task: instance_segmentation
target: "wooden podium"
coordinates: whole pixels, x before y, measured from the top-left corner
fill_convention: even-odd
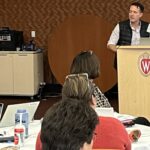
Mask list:
[[[147,117],[150,121],[150,46],[120,46],[118,50],[117,51],[117,57],[118,77],[118,83],[119,103],[119,113],[123,113],[132,115],[137,116],[142,116]]]

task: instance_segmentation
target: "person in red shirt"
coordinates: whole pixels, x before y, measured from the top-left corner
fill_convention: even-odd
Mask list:
[[[41,133],[42,132],[39,132],[36,140],[35,150],[42,150],[42,145],[40,137]]]
[[[131,142],[129,138],[128,134],[124,126],[118,119],[111,117],[104,117],[100,116],[99,119],[99,123],[97,126],[95,131],[96,135],[96,136],[93,141],[93,148],[103,148],[110,149],[115,148],[113,149],[127,150],[131,150]],[[79,100],[84,100],[86,104],[87,102],[94,110],[96,107],[96,100],[94,96],[93,97],[94,88],[93,84],[88,78],[88,74],[84,73],[80,73],[82,74],[71,74],[67,76],[62,89],[62,99],[64,99],[68,97],[73,99],[74,98],[78,99]]]
[[[118,119],[110,117],[104,117],[100,116],[99,119],[100,125],[97,126],[95,131],[97,134],[95,139],[94,140],[93,144],[93,148],[113,148],[123,150],[130,150],[131,148],[131,143],[125,128],[121,122]]]
[[[118,119],[110,117],[99,117],[99,123],[96,128],[95,132],[96,134],[94,139],[93,140],[93,148],[111,148],[123,150],[131,150],[131,143],[127,132],[125,128],[121,122]],[[70,98],[75,100],[84,101],[84,102],[89,104],[94,110],[96,106],[96,100],[94,96],[93,97],[94,88],[92,82],[88,79],[88,75],[85,73],[81,73],[83,74],[72,74],[67,76],[62,89],[62,99],[65,99]],[[39,134],[37,139],[36,150],[42,150],[40,147],[41,143],[40,138],[40,134]]]

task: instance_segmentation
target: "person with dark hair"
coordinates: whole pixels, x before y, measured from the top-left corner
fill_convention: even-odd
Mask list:
[[[118,119],[110,117],[104,117],[100,116],[99,119],[100,124],[97,125],[95,132],[97,133],[96,137],[93,141],[93,148],[103,148],[108,149],[112,148],[124,150],[131,150],[131,143],[127,132],[125,128],[121,122]],[[89,80],[88,79],[88,75],[85,73],[81,73],[83,74],[71,74],[67,76],[62,89],[62,99],[67,99],[67,97],[76,100],[81,101],[87,104],[93,108],[94,110],[96,107],[96,100],[94,96],[94,87],[91,81]]]
[[[86,73],[88,74],[88,78],[92,81],[97,78],[98,76],[99,78],[100,70],[100,63],[98,58],[93,51],[83,51],[77,55],[73,60],[72,64],[71,65],[70,72],[71,74]],[[108,100],[105,96],[101,91],[98,86],[97,86],[92,82],[94,87],[94,95],[96,99],[97,107],[111,107],[111,106]]]
[[[49,109],[44,116],[41,129],[42,150],[92,150],[93,137],[95,133],[94,131],[99,121],[96,112],[86,103],[73,99],[69,98],[65,100],[63,100],[55,104],[51,107]]]
[[[147,31],[149,24],[150,23],[141,20],[141,18],[143,15],[144,10],[144,6],[139,2],[134,2],[130,5],[129,12],[129,19],[124,21],[119,22],[115,27],[113,31],[107,44],[108,49],[112,50],[112,51],[116,52],[119,46],[122,45],[139,45],[140,41],[140,37],[149,37],[150,34]],[[115,57],[114,67],[117,68],[117,60]]]

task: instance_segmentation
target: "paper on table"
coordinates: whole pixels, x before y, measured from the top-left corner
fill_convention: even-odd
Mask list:
[[[120,121],[129,120],[127,119],[132,119],[137,118],[135,116],[124,114],[120,114],[116,112],[114,113],[114,117],[120,120]]]
[[[114,111],[113,107],[108,108],[98,107],[94,110],[97,112],[98,116],[103,116],[110,117],[114,117]]]

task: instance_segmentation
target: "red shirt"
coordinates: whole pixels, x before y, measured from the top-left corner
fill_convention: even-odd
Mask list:
[[[117,119],[109,117],[99,117],[99,119],[100,123],[97,126],[95,131],[97,135],[96,136],[93,140],[93,148],[108,148],[112,149],[112,148],[116,149],[125,150],[131,150],[131,143],[127,132],[125,128],[121,122]],[[40,138],[40,132],[39,132],[36,143],[36,150],[42,150],[42,146]]]
[[[42,132],[39,132],[37,138],[35,148],[35,150],[42,150],[42,144],[40,138],[40,133]]]
[[[99,121],[100,121],[96,128],[96,131],[95,131],[97,134],[93,142],[93,148],[113,148],[123,150],[131,150],[131,143],[127,132],[123,124],[117,119],[110,117],[99,117]]]

